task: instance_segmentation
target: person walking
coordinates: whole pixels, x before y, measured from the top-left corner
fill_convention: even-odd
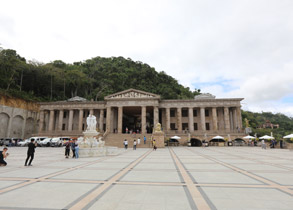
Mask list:
[[[144,135],[144,144],[146,144],[146,137]]]
[[[133,150],[136,150],[137,143],[136,140],[134,140],[133,145]]]
[[[153,140],[153,150],[155,150],[156,152],[157,147],[156,146],[156,142],[157,141]]]
[[[71,144],[69,145],[71,145],[71,149],[73,154],[72,158],[75,158],[75,140],[72,140]]]
[[[65,157],[68,158],[70,154],[70,142],[69,141],[65,143]]]
[[[24,167],[25,166],[27,166],[27,163],[30,158],[30,160],[28,166],[32,166],[31,164],[34,158],[35,149],[37,145],[36,141],[34,144],[34,139],[31,139],[31,141],[28,145],[27,157],[25,163]]]
[[[137,140],[137,145],[139,145],[141,141],[140,136]]]
[[[266,149],[266,146],[264,138],[261,143],[261,145],[262,149]]]
[[[7,164],[7,162],[3,159],[6,159],[9,154],[10,153],[7,153],[8,148],[5,147],[2,152],[1,150],[0,153],[0,166],[6,166]]]
[[[78,159],[79,157],[79,146],[76,142],[75,144],[75,158]]]
[[[128,142],[126,138],[124,141],[124,147],[126,151],[128,147]]]

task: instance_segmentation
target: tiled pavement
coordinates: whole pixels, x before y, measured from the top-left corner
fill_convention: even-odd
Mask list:
[[[153,151],[149,149],[121,150],[121,155],[95,158],[64,159],[64,148],[37,148],[32,168],[23,166],[27,148],[9,148],[8,166],[0,168],[0,209],[14,209],[18,210],[31,209],[56,209],[131,210],[163,210],[214,209],[288,209],[293,210],[293,152],[288,150],[262,150],[257,147],[252,148],[246,147],[218,147],[201,148],[172,147]]]

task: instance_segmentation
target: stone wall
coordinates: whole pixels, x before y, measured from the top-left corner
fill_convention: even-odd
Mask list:
[[[38,125],[39,109],[39,105],[33,102],[29,102],[21,99],[9,97],[0,94],[0,138],[26,138],[30,137],[33,133],[37,133]]]

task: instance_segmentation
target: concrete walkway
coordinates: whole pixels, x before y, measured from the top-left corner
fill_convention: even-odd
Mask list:
[[[64,159],[64,148],[37,148],[32,167],[23,167],[27,148],[9,148],[8,166],[0,168],[0,209],[60,209],[125,210],[157,210],[220,209],[267,209],[293,209],[293,152],[288,150],[262,150],[257,147],[217,147],[201,148],[171,147],[154,151],[144,148],[138,148],[135,152],[131,149],[125,150],[121,149],[121,155],[96,158]]]

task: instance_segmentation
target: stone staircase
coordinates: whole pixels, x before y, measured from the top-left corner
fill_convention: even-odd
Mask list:
[[[117,134],[109,133],[104,137],[105,145],[108,146],[113,146],[121,148],[125,147],[123,143],[126,138],[128,141],[128,147],[131,148],[133,147],[133,142],[135,138],[136,142],[139,137],[140,137],[141,140],[140,145],[137,145],[137,148],[152,148],[151,139],[152,134]],[[144,135],[147,139],[146,143],[145,145],[143,139]]]

